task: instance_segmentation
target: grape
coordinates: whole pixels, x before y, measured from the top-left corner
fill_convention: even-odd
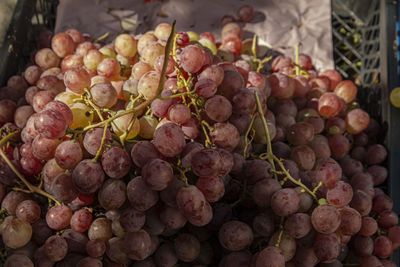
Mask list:
[[[72,180],[75,187],[82,193],[86,194],[90,194],[95,192],[102,186],[105,176],[101,166],[99,163],[96,163],[89,159],[87,159],[80,162],[75,168],[72,173]]]
[[[275,233],[271,238],[268,243],[270,246],[274,245],[278,243],[279,236],[280,236],[279,249],[281,250],[281,254],[285,257],[285,261],[289,261],[295,256],[296,250],[296,242],[294,238],[293,238],[285,232],[284,231],[281,235],[279,232],[275,232]]]
[[[30,65],[32,66],[27,67],[24,72],[24,77],[26,81],[30,85],[35,85],[39,79],[41,74],[42,74],[42,69],[38,66],[34,65]]]
[[[289,235],[296,239],[301,238],[307,235],[311,230],[311,220],[309,215],[304,213],[296,213],[291,215],[287,218],[287,219],[285,223],[285,229]]]
[[[138,230],[140,231],[128,233],[125,237],[124,244],[126,253],[129,258],[136,260],[142,260],[146,258],[150,255],[151,249],[151,241],[150,237],[147,232],[143,230]]]
[[[343,207],[349,204],[353,196],[353,190],[350,184],[347,183],[343,181],[338,181],[334,184],[335,185],[327,190],[326,198],[329,204],[339,208]]]
[[[43,175],[45,190],[47,185],[47,187],[49,187],[57,175],[58,175],[64,172],[64,169],[63,169],[57,164],[55,159],[51,159],[43,166],[42,173],[42,177]]]
[[[304,145],[300,145],[302,146],[297,146],[293,148],[290,158],[295,162],[296,162],[300,170],[310,170],[314,165],[316,160],[314,151],[308,146]]]
[[[68,140],[63,142],[57,146],[54,156],[56,161],[58,165],[59,166],[64,169],[72,169],[82,160],[83,154],[82,150],[79,143],[75,141]]]
[[[354,235],[360,231],[362,222],[360,214],[355,209],[348,207],[344,207],[339,210],[341,217],[341,223],[340,228],[339,228],[341,233],[347,235]]]
[[[113,78],[119,75],[120,71],[120,65],[116,59],[112,58],[104,58],[97,66],[97,70],[98,74],[104,76],[108,78]]]
[[[368,126],[370,122],[370,116],[366,112],[361,109],[357,108],[352,110],[348,113],[347,114],[345,119],[347,132],[351,134],[358,134],[365,130]]]
[[[147,141],[138,141],[133,147],[131,151],[131,156],[132,160],[136,166],[141,167],[143,167],[146,163],[152,159],[160,158],[160,154],[159,153],[151,142]]]
[[[294,79],[281,73],[274,73],[267,77],[268,82],[271,87],[271,95],[279,99],[285,98],[289,98],[293,96],[295,88],[295,84]]]
[[[221,155],[217,150],[211,149],[203,149],[193,154],[191,160],[192,169],[195,174],[201,177],[204,177],[216,175],[219,173],[220,169],[221,159],[222,161]]]
[[[133,208],[129,207],[129,208],[124,209],[121,214],[119,220],[121,225],[126,232],[135,232],[139,230],[143,227],[145,223],[146,217],[144,212],[138,211]]]
[[[196,187],[192,185],[187,186],[189,187],[184,187],[180,188],[176,196],[176,202],[178,207],[183,213],[190,223],[196,226],[203,226],[207,224],[211,221],[212,217],[212,211],[211,207],[206,200],[202,192]]]
[[[54,51],[48,48],[43,48],[38,51],[35,56],[35,63],[40,67],[44,69],[48,69],[53,67],[57,67],[58,66],[60,62],[60,58],[58,57]]]
[[[161,55],[157,57],[154,63],[154,68],[157,72],[161,74],[162,72],[163,67],[164,63],[165,55]],[[168,75],[174,72],[175,70],[176,64],[173,58],[170,56],[168,59],[166,71],[166,75]]]
[[[371,236],[376,233],[378,226],[376,220],[371,217],[370,217],[367,216],[362,218],[362,222],[359,234],[363,236]],[[389,238],[390,236],[390,230],[389,232]]]
[[[214,86],[219,86],[222,82],[224,78],[224,70],[219,66],[215,65],[211,65],[204,68],[204,69],[199,75],[199,79],[195,86],[195,88],[199,96],[208,98],[209,97],[213,96],[215,93],[216,88],[214,89],[213,90]],[[214,82],[214,83],[210,82],[210,80]]]
[[[11,122],[12,122],[14,118],[14,114],[17,108],[16,104],[12,101],[11,100],[3,99],[4,100],[0,100],[0,123]]]
[[[191,262],[197,258],[200,253],[200,242],[194,236],[189,234],[183,233],[184,234],[179,234],[176,238],[174,242],[174,248],[176,256],[179,260],[186,262]]]
[[[112,147],[111,149],[103,153],[101,160],[101,163],[104,171],[109,177],[117,179],[124,177],[129,171],[131,167],[131,160],[127,152],[124,150],[120,148],[116,147]]]
[[[268,246],[261,251],[260,251],[257,257],[256,258],[256,267],[284,267],[285,265],[285,259],[283,255],[282,256],[282,251],[278,248],[274,246]]]
[[[385,160],[387,156],[387,152],[384,146],[383,146],[379,144],[375,144],[375,145],[370,146],[367,151],[366,158],[366,163],[370,165],[379,164],[385,161]]]
[[[339,97],[333,93],[325,93],[319,98],[318,103],[318,111],[320,115],[326,118],[332,118],[339,114],[339,113],[341,109],[341,105]]]
[[[140,61],[133,65],[132,70],[132,77],[137,80],[140,80],[141,77],[148,72],[152,70],[152,67],[148,64],[142,61]]]
[[[84,209],[82,209],[75,211],[71,218],[70,222],[71,228],[73,231],[82,233],[88,230],[92,222],[92,215],[88,210],[83,208]]]
[[[183,187],[185,183],[176,177],[174,177],[170,182],[168,185],[164,190],[160,192],[160,196],[163,202],[169,206],[172,207],[177,207],[176,200],[176,196],[181,187]]]
[[[382,228],[387,229],[393,226],[398,224],[398,218],[397,214],[392,211],[388,210],[382,211],[384,212],[379,213],[378,225]]]
[[[48,91],[38,91],[34,96],[32,101],[32,105],[35,112],[39,112],[43,110],[46,105],[54,99],[56,95],[52,92]]]
[[[259,181],[255,184],[254,184],[252,192],[252,197],[255,203],[260,207],[269,207],[271,202],[271,198],[273,194],[277,191],[281,189],[281,185],[276,180],[268,178]]]
[[[315,239],[313,246],[314,252],[320,262],[330,262],[334,260],[339,256],[340,250],[340,246],[338,238],[335,234],[318,234]]]
[[[41,211],[40,207],[35,201],[31,200],[23,200],[25,201],[20,202],[16,208],[15,211],[16,217],[20,219],[24,220],[32,224],[40,218]]]
[[[138,49],[140,55],[142,60],[147,63],[151,66],[154,66],[154,64],[156,60],[160,55],[164,55],[165,53],[165,47],[160,44],[161,43],[156,42],[152,41],[154,42],[150,42],[141,49]],[[138,47],[140,43],[140,39],[139,42]]]
[[[70,224],[70,220],[72,216],[72,210],[68,206],[62,205],[57,205],[59,206],[54,206],[50,208],[47,212],[46,217],[46,221],[48,225],[51,229],[57,230],[61,230],[65,228]]]
[[[167,157],[173,157],[181,153],[183,149],[185,144],[185,140],[184,135],[181,129],[176,125],[172,123],[167,123],[157,128],[154,134],[153,142],[158,151],[162,154]]]
[[[122,206],[126,199],[126,185],[123,181],[119,180],[111,179],[107,179],[103,184],[98,193],[98,200],[100,204],[104,209],[109,210],[118,208]]]
[[[24,220],[22,219],[12,217],[7,223],[1,233],[3,242],[7,247],[14,249],[20,248],[24,246],[30,241],[32,234],[32,228],[30,224]]]
[[[214,121],[219,122],[223,122],[227,120],[230,116],[232,113],[232,106],[228,99],[227,100],[224,96],[216,95],[209,99],[205,102],[205,111],[208,117]]]
[[[128,139],[132,139],[137,136],[140,130],[140,124],[138,119],[134,117],[135,116],[131,113],[124,115],[114,119],[111,125],[112,125],[113,132],[119,136],[124,135],[126,131],[127,133],[126,138]],[[123,110],[117,111],[117,115],[123,112]]]
[[[316,177],[315,177],[317,182],[322,182],[325,187],[328,188],[332,188],[335,186],[336,182],[340,180],[342,176],[342,170],[339,164],[334,160],[330,158],[326,158],[328,159],[321,159],[317,162],[316,167]]]
[[[341,221],[340,214],[338,210],[333,206],[329,205],[320,205],[313,210],[311,217],[311,221],[314,228],[314,229],[320,233],[325,234],[330,234],[336,231],[340,225]]]
[[[159,235],[163,233],[165,229],[166,228],[164,224],[161,220],[159,214],[160,212],[157,206],[155,206],[146,212],[145,223],[143,229],[147,231],[150,235]]]
[[[160,159],[152,159],[143,167],[142,172],[142,176],[148,186],[153,190],[160,191],[166,188],[168,184],[173,178],[173,170],[171,166],[167,162]]]
[[[345,121],[342,119],[338,117],[334,117],[327,120],[326,123],[325,127],[326,127],[329,134],[334,135],[339,134],[343,134],[345,130],[346,126]]]
[[[197,119],[193,117],[191,117],[187,122],[181,125],[181,128],[184,134],[186,140],[187,139],[191,139],[191,140],[195,139],[199,136],[200,132],[200,127]]]
[[[35,86],[32,86],[28,88],[25,93],[25,99],[28,104],[33,105],[33,99],[35,94],[41,90],[39,88]]]
[[[42,247],[38,248],[35,253],[34,256],[34,262],[35,266],[51,267],[54,266],[54,262],[53,262],[49,259],[48,258],[43,245]]]
[[[56,262],[61,260],[67,255],[68,249],[68,245],[66,241],[63,237],[57,235],[53,235],[47,239],[44,245],[45,252],[48,258],[52,261]]]
[[[61,80],[58,77],[54,76],[58,74],[54,73],[49,73],[49,75],[43,77],[43,74],[47,73],[46,72],[44,72],[39,80],[36,85],[39,89],[50,92],[56,95],[60,93],[65,91],[66,87],[63,81]],[[51,69],[47,71],[54,70],[52,69]]]
[[[120,34],[115,38],[114,43],[114,47],[117,53],[125,57],[129,58],[134,57],[137,51],[137,43],[136,41],[131,35],[127,34]]]
[[[93,102],[96,105],[101,108],[110,108],[116,104],[117,100],[117,92],[111,84],[105,83],[100,83],[95,85],[90,88],[90,92],[92,96]]]
[[[44,137],[40,135],[36,136],[32,143],[32,152],[35,157],[40,160],[48,160],[54,157],[55,151],[60,141],[56,139],[49,139]]]
[[[168,110],[168,114],[167,116],[169,120],[175,123],[179,124],[183,124],[187,122],[188,122],[191,117],[191,113],[189,108],[183,104],[178,103],[170,106]]]
[[[30,259],[30,258],[25,255],[15,253],[8,257],[4,264],[5,267],[19,267],[23,266],[24,267],[34,267],[34,265]]]
[[[356,235],[353,240],[353,249],[355,254],[359,256],[364,257],[371,255],[373,252],[374,244],[372,238],[368,237],[365,237],[360,235]]]
[[[225,149],[229,151],[231,151],[238,145],[240,136],[238,131],[235,126],[234,126],[228,122],[224,122],[226,123],[215,123],[213,129],[210,133],[210,137],[212,141],[217,147]]]
[[[333,155],[334,155],[339,158],[340,158],[347,154],[350,149],[350,145],[349,141],[344,135],[338,134],[330,138],[329,139],[329,145]]]
[[[353,177],[352,175],[350,183],[352,186],[354,191],[355,190],[361,190],[373,197],[374,195],[373,183],[372,176],[367,173],[361,172],[363,173],[356,173]]]
[[[127,258],[127,256],[125,252],[124,251],[124,240],[118,237],[114,237],[107,241],[106,248],[106,253],[109,258],[113,261],[118,262],[126,262]]]
[[[218,89],[219,94],[224,96],[228,99],[231,100],[238,90],[244,87],[244,81],[242,77],[237,71],[233,70],[226,70],[228,71],[224,71],[224,76],[222,81]]]
[[[152,101],[151,105],[151,109],[154,114],[159,117],[164,118],[167,116],[169,108],[178,101],[177,100],[176,98],[169,99],[168,97],[173,95],[174,93],[170,90],[163,90],[161,93],[161,97],[166,98],[168,98],[164,100],[162,99],[156,99]]]
[[[145,211],[149,209],[157,203],[159,197],[157,192],[150,189],[146,184],[143,178],[139,176],[133,179],[128,183],[127,188],[127,196],[133,208],[139,211]]]
[[[180,229],[184,227],[187,221],[187,220],[181,212],[177,209],[172,207],[167,206],[161,211],[160,216],[160,220],[170,229]]]
[[[203,193],[205,197],[208,202],[215,202],[222,198],[224,194],[225,190],[223,182],[218,176],[210,176],[206,177],[200,177],[197,181],[196,185],[199,190]]]
[[[46,138],[53,139],[59,138],[64,136],[67,128],[67,124],[65,119],[63,115],[57,111],[51,110],[42,110],[34,120],[34,125],[39,134]]]
[[[375,255],[381,258],[387,258],[391,255],[393,251],[392,246],[392,242],[388,237],[381,235],[382,236],[378,236],[374,241],[374,251]]]
[[[176,255],[174,249],[173,245],[169,243],[164,243],[157,249],[153,257],[154,257],[154,261],[157,266],[170,267],[174,266],[177,264],[178,260]]]
[[[195,73],[199,71],[203,65],[205,60],[202,51],[198,46],[193,45],[189,45],[184,48],[183,48],[182,52],[180,56],[180,64],[182,67],[186,72]]]
[[[288,130],[286,136],[288,141],[294,145],[303,145],[307,144],[312,141],[314,134],[314,129],[312,125],[308,123],[304,122],[300,122],[293,124]]]
[[[299,209],[300,199],[299,195],[298,194],[294,189],[286,188],[285,189],[281,189],[272,194],[271,201],[271,207],[275,214],[284,217],[288,216],[294,213]]]
[[[391,210],[393,207],[393,201],[390,197],[385,194],[381,194],[383,195],[375,195],[375,197],[373,199],[373,203],[372,210],[373,210],[378,213],[379,213],[385,210]]]
[[[86,251],[89,255],[90,256],[94,258],[100,257],[105,253],[106,249],[106,245],[104,241],[100,239],[95,239],[93,240],[89,240],[86,245]]]
[[[69,70],[74,68],[78,68],[83,66],[83,60],[82,56],[75,54],[71,55],[69,55],[64,58],[61,63],[61,68],[62,72],[65,72]],[[50,70],[54,69],[53,67],[52,69],[46,70],[43,74]]]
[[[25,174],[29,176],[34,176],[40,173],[42,169],[42,164],[39,159],[38,159],[33,156],[31,157],[22,157],[20,161],[20,165],[21,171]]]
[[[296,254],[294,258],[295,266],[299,266],[303,267],[310,266],[315,266],[318,262],[319,261],[315,254],[313,249],[311,248],[298,247],[297,251],[296,249]]]
[[[103,266],[102,262],[98,259],[89,257],[85,257],[78,262],[76,266],[79,267],[101,267]]]
[[[32,229],[33,233],[32,234],[32,239],[36,244],[40,245],[44,244],[44,243],[47,239],[49,237],[52,235],[52,231],[48,226],[45,220],[44,219],[40,219],[33,223],[32,225]]]
[[[107,242],[112,236],[111,223],[108,219],[104,218],[96,218],[92,223],[88,231],[88,236],[90,240],[99,239],[104,240],[102,241]]]
[[[28,119],[34,112],[33,108],[31,106],[27,105],[23,106],[21,106],[16,109],[14,115],[14,121],[17,127],[22,128],[24,128]]]
[[[369,167],[368,166],[367,172],[372,175],[374,184],[374,186],[380,185],[386,181],[388,175],[388,171],[385,167],[377,165],[373,165]]]
[[[253,93],[249,90],[245,88],[239,90],[238,91],[232,100],[233,108],[233,112],[237,114],[250,114],[254,112],[256,108],[256,101]]]
[[[53,50],[57,55],[58,57],[63,58],[67,56],[68,55],[73,54],[74,50],[75,50],[76,46],[73,40],[68,34],[64,33],[59,33],[55,35],[54,35],[51,42],[51,46]]]
[[[86,150],[92,155],[96,155],[99,149],[101,148],[101,153],[103,153],[103,148],[99,147],[101,146],[101,141],[103,137],[104,132],[104,128],[102,127],[97,127],[95,128],[90,130],[86,132],[86,133],[83,140],[83,145]],[[111,139],[111,133],[108,128],[106,131],[106,138],[104,144],[107,145],[109,144],[109,140]]]
[[[354,100],[357,94],[357,88],[353,82],[349,80],[346,80],[339,83],[338,83],[334,90],[334,93],[340,97],[345,100],[346,103],[349,103]]]
[[[361,215],[361,216],[365,216],[368,215],[371,210],[372,206],[372,200],[370,195],[361,190],[355,190],[353,193],[353,197],[350,203],[350,207],[351,207],[357,210]]]

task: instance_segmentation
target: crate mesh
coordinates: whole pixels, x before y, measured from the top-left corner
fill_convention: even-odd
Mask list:
[[[335,0],[332,11],[332,29],[334,52],[335,67],[345,78],[354,80],[364,87],[372,87],[378,82],[380,77],[379,64],[380,57],[379,44],[379,28],[380,2],[376,0],[364,3],[370,5],[369,10],[364,19],[360,19],[354,11],[340,0]],[[340,11],[336,8],[340,5]]]

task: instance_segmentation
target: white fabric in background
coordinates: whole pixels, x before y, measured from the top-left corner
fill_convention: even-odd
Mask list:
[[[315,66],[318,71],[334,67],[331,27],[331,4],[330,0],[192,0],[155,0],[145,3],[145,0],[61,0],[57,12],[56,33],[70,28],[74,28],[90,34],[95,38],[107,32],[111,34],[108,41],[112,40],[116,35],[124,31],[138,34],[153,29],[161,22],[172,23],[173,19],[177,19],[177,30],[202,32],[209,31],[213,33],[218,40],[220,36],[220,20],[223,15],[236,15],[237,8],[245,4],[249,4],[253,6],[256,12],[254,21],[246,24],[244,28],[245,32],[244,38],[251,38],[255,32],[259,37],[261,44],[265,44],[283,53],[294,57],[294,49],[297,42],[302,42],[301,52],[311,55]]]

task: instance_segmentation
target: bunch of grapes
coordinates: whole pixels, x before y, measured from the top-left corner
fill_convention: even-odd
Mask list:
[[[1,241],[7,255],[5,266],[95,266],[130,267],[215,266],[225,267],[342,266],[397,266],[389,258],[400,245],[400,229],[391,198],[381,188],[389,173],[384,165],[387,155],[385,147],[378,144],[381,128],[356,102],[357,87],[334,70],[315,71],[310,56],[297,52],[295,59],[282,55],[272,59],[259,59],[256,40],[243,40],[243,29],[232,16],[222,18],[222,41],[218,44],[211,33],[175,32],[175,25],[160,24],[154,30],[141,35],[119,34],[111,44],[102,45],[74,29],[54,35],[48,45],[44,42],[22,74],[11,77],[0,91],[0,161]],[[238,12],[239,22],[250,22],[253,16],[253,8],[244,5]],[[268,60],[273,63],[269,73],[264,66]]]

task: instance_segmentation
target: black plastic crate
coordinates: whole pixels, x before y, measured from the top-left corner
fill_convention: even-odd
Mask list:
[[[55,26],[56,12],[59,0],[18,0],[4,40],[3,45],[0,49],[0,85],[3,86],[6,84],[8,78],[18,72],[23,70],[25,66],[30,60],[30,54],[36,47],[36,37],[39,32],[44,29],[48,29],[53,30]]]
[[[396,28],[399,24],[399,15],[400,5],[397,1],[381,0],[364,1],[360,0],[332,0],[332,30],[334,50],[335,67],[344,77],[356,81],[359,85],[358,97],[363,108],[368,110],[371,115],[381,123],[383,131],[381,143],[385,144],[388,149],[388,157],[387,164],[389,172],[389,177],[386,188],[393,200],[394,204],[393,210],[400,215],[400,144],[399,140],[400,132],[398,125],[400,121],[400,109],[393,107],[388,100],[391,90],[400,85],[399,78],[397,52],[400,44],[395,45],[396,36],[400,36],[400,32],[396,32]],[[400,266],[400,254],[398,250],[393,256],[393,260]]]

